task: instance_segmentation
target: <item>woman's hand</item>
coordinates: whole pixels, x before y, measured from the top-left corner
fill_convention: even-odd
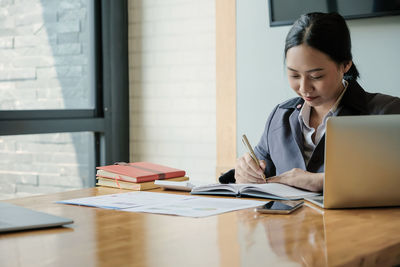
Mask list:
[[[285,184],[296,187],[316,192],[321,192],[323,188],[324,173],[313,173],[297,168],[291,170],[281,174],[281,175],[270,177],[267,182],[269,183],[272,182]]]
[[[235,177],[236,183],[266,183],[265,179],[261,178],[266,166],[266,162],[262,160],[260,162],[261,169],[251,157],[249,153],[246,153],[241,157],[237,159],[235,167]]]

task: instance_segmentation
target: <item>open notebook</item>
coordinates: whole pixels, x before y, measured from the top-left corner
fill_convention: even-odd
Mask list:
[[[191,192],[191,194],[214,195],[227,195],[239,197],[242,196],[247,196],[263,198],[274,199],[293,200],[302,199],[308,197],[319,195],[318,193],[311,192],[302,190],[289,186],[283,184],[275,183],[268,183],[266,184],[214,184],[202,186],[194,187]]]

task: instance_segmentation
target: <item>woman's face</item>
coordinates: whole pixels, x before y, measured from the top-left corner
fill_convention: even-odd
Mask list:
[[[327,111],[333,106],[343,89],[342,81],[344,73],[350,69],[352,63],[339,65],[328,57],[329,56],[320,51],[303,44],[289,49],[286,54],[286,59],[287,73],[290,86],[298,95],[304,99],[309,106]]]

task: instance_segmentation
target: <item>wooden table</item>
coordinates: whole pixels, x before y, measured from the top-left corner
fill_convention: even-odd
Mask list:
[[[67,227],[4,234],[0,234],[0,266],[184,266],[342,266],[391,266],[400,263],[400,208],[386,208],[339,210],[322,210],[310,204],[290,215],[261,215],[249,209],[203,218],[192,218],[164,215],[136,213],[59,204],[53,202],[60,200],[121,192],[126,192],[108,188],[92,188],[55,194],[10,200],[8,202],[57,215],[72,218],[76,223]]]

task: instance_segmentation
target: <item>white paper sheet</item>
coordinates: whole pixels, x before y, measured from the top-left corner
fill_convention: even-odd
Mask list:
[[[244,200],[236,199],[229,199],[198,197],[188,199],[184,199],[167,203],[149,206],[143,206],[141,207],[124,209],[124,211],[142,212],[164,214],[184,216],[193,217],[202,217],[214,215],[231,211],[255,207],[260,206],[266,203],[265,201]]]
[[[185,196],[170,194],[154,193],[150,192],[146,192],[138,191],[140,192],[116,193],[118,194],[105,195],[93,197],[80,198],[61,201],[57,202],[63,204],[69,204],[102,208],[115,209],[124,209],[129,208],[140,207],[146,205],[152,205],[161,204],[165,202],[169,202],[181,199],[190,198],[193,196]]]
[[[205,217],[231,211],[261,206],[267,202],[263,201],[217,198],[202,197],[190,195],[180,195],[138,191],[140,192],[133,192],[83,198],[66,200],[57,202],[63,204],[69,204],[121,210],[131,212],[141,212],[163,214],[175,215],[191,217]]]

